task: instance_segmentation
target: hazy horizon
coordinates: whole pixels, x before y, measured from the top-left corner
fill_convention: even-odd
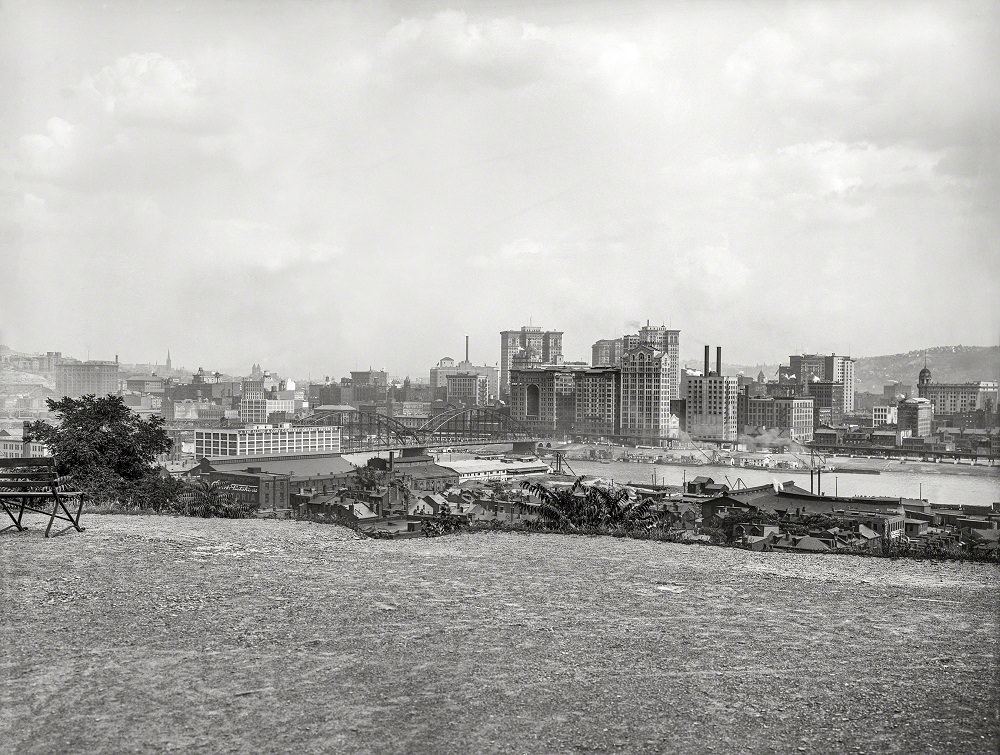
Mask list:
[[[445,356],[462,359],[468,333],[473,363],[497,363],[500,331],[528,324],[563,332],[566,360],[589,360],[592,342],[634,331],[647,320],[680,329],[682,358],[697,360],[703,344],[722,346],[726,363],[767,365],[804,351],[873,357],[948,344],[995,344],[1000,334],[1000,191],[1000,6],[995,3],[753,3],[608,2],[552,3],[140,2],[19,1],[0,5],[0,268],[3,272],[0,342],[18,351],[52,351],[131,363],[162,362],[169,348],[176,366],[248,369],[253,362],[288,376],[336,377],[367,367],[420,376]]]

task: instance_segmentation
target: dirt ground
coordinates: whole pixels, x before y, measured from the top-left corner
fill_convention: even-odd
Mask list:
[[[885,752],[996,753],[1000,745],[1000,569],[983,565],[780,554],[601,538],[548,535],[480,534],[400,541],[363,540],[340,527],[289,521],[240,521],[85,515],[88,531],[45,540],[37,518],[28,532],[0,534],[0,641],[0,751],[7,752],[581,752]]]

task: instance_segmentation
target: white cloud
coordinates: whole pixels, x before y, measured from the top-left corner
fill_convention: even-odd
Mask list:
[[[760,207],[790,212],[800,223],[812,219],[851,222],[872,217],[874,210],[871,203],[900,191],[940,191],[954,184],[953,180],[938,173],[936,168],[942,158],[942,153],[901,145],[881,148],[872,144],[823,141],[788,145],[768,152],[758,152],[728,160],[717,157],[708,158],[704,164],[706,172],[727,183],[736,195]]]
[[[16,169],[28,177],[46,179],[61,176],[73,168],[76,162],[79,136],[77,127],[58,117],[53,117],[48,120],[44,133],[28,134],[19,139],[17,147],[18,164]]]
[[[934,341],[939,318],[986,332],[974,301],[996,293],[995,277],[976,274],[994,262],[1000,165],[996,122],[997,13],[984,6],[650,4],[590,21],[593,6],[521,5],[499,19],[488,7],[464,3],[443,14],[396,7],[318,3],[276,6],[205,3],[167,12],[152,4],[123,15],[83,3],[4,28],[49,0],[0,10],[0,44],[26,63],[0,82],[28,94],[0,101],[0,232],[15,240],[15,257],[45,270],[77,311],[100,299],[76,332],[106,331],[107,343],[128,337],[101,323],[129,320],[142,335],[196,329],[202,301],[218,324],[199,361],[235,364],[269,360],[268,348],[324,374],[373,362],[416,372],[468,331],[487,359],[495,350],[496,332],[527,320],[564,330],[569,352],[581,357],[594,339],[619,333],[627,320],[670,320],[687,335],[724,332],[779,274],[789,290],[752,316],[760,359],[812,328],[803,316],[859,311],[842,329],[876,319],[886,283],[902,262],[919,281],[904,290],[926,293],[961,282],[969,296],[929,324],[906,318],[891,337]],[[244,325],[215,298],[223,283],[263,312],[252,338],[230,335]],[[337,321],[321,351],[302,322],[319,314]],[[103,297],[109,269],[143,293]],[[833,310],[814,300],[810,276],[823,275]],[[51,326],[30,322],[18,327],[42,348]],[[948,259],[930,274],[912,261]]]
[[[84,94],[91,94],[98,99],[103,109],[119,123],[126,126],[147,126],[214,131],[225,127],[227,120],[217,101],[213,101],[211,87],[197,74],[193,65],[183,60],[174,60],[157,53],[134,53],[117,60],[94,75],[85,77],[80,87]]]
[[[465,12],[448,10],[427,19],[411,18],[402,20],[386,34],[377,66],[384,80],[396,79],[409,86],[452,87],[479,91],[482,87],[505,89],[539,87],[559,87],[584,90],[595,86],[607,94],[627,94],[650,91],[656,85],[652,57],[630,36],[583,26],[550,27],[509,18],[470,18]]]

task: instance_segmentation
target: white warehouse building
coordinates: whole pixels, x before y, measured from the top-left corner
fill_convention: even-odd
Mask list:
[[[318,453],[328,454],[341,452],[341,428],[337,426],[293,426],[287,423],[250,425],[246,428],[197,430],[195,434],[195,454],[199,457],[215,458],[222,457],[245,457]]]

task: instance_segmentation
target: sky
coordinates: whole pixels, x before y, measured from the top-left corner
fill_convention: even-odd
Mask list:
[[[500,331],[529,324],[563,332],[566,360],[588,360],[592,342],[634,331],[647,321],[681,329],[681,356],[699,359],[704,344],[722,345],[727,363],[773,363],[805,351],[869,356],[934,346],[996,344],[1000,328],[1000,2],[523,2],[453,3],[4,0],[0,4],[0,342],[18,351],[58,351],[82,358],[161,363],[170,349],[174,365],[248,373],[252,362],[293,377],[338,377],[368,366],[420,377],[442,357],[463,358],[466,334],[474,363],[497,363]]]

